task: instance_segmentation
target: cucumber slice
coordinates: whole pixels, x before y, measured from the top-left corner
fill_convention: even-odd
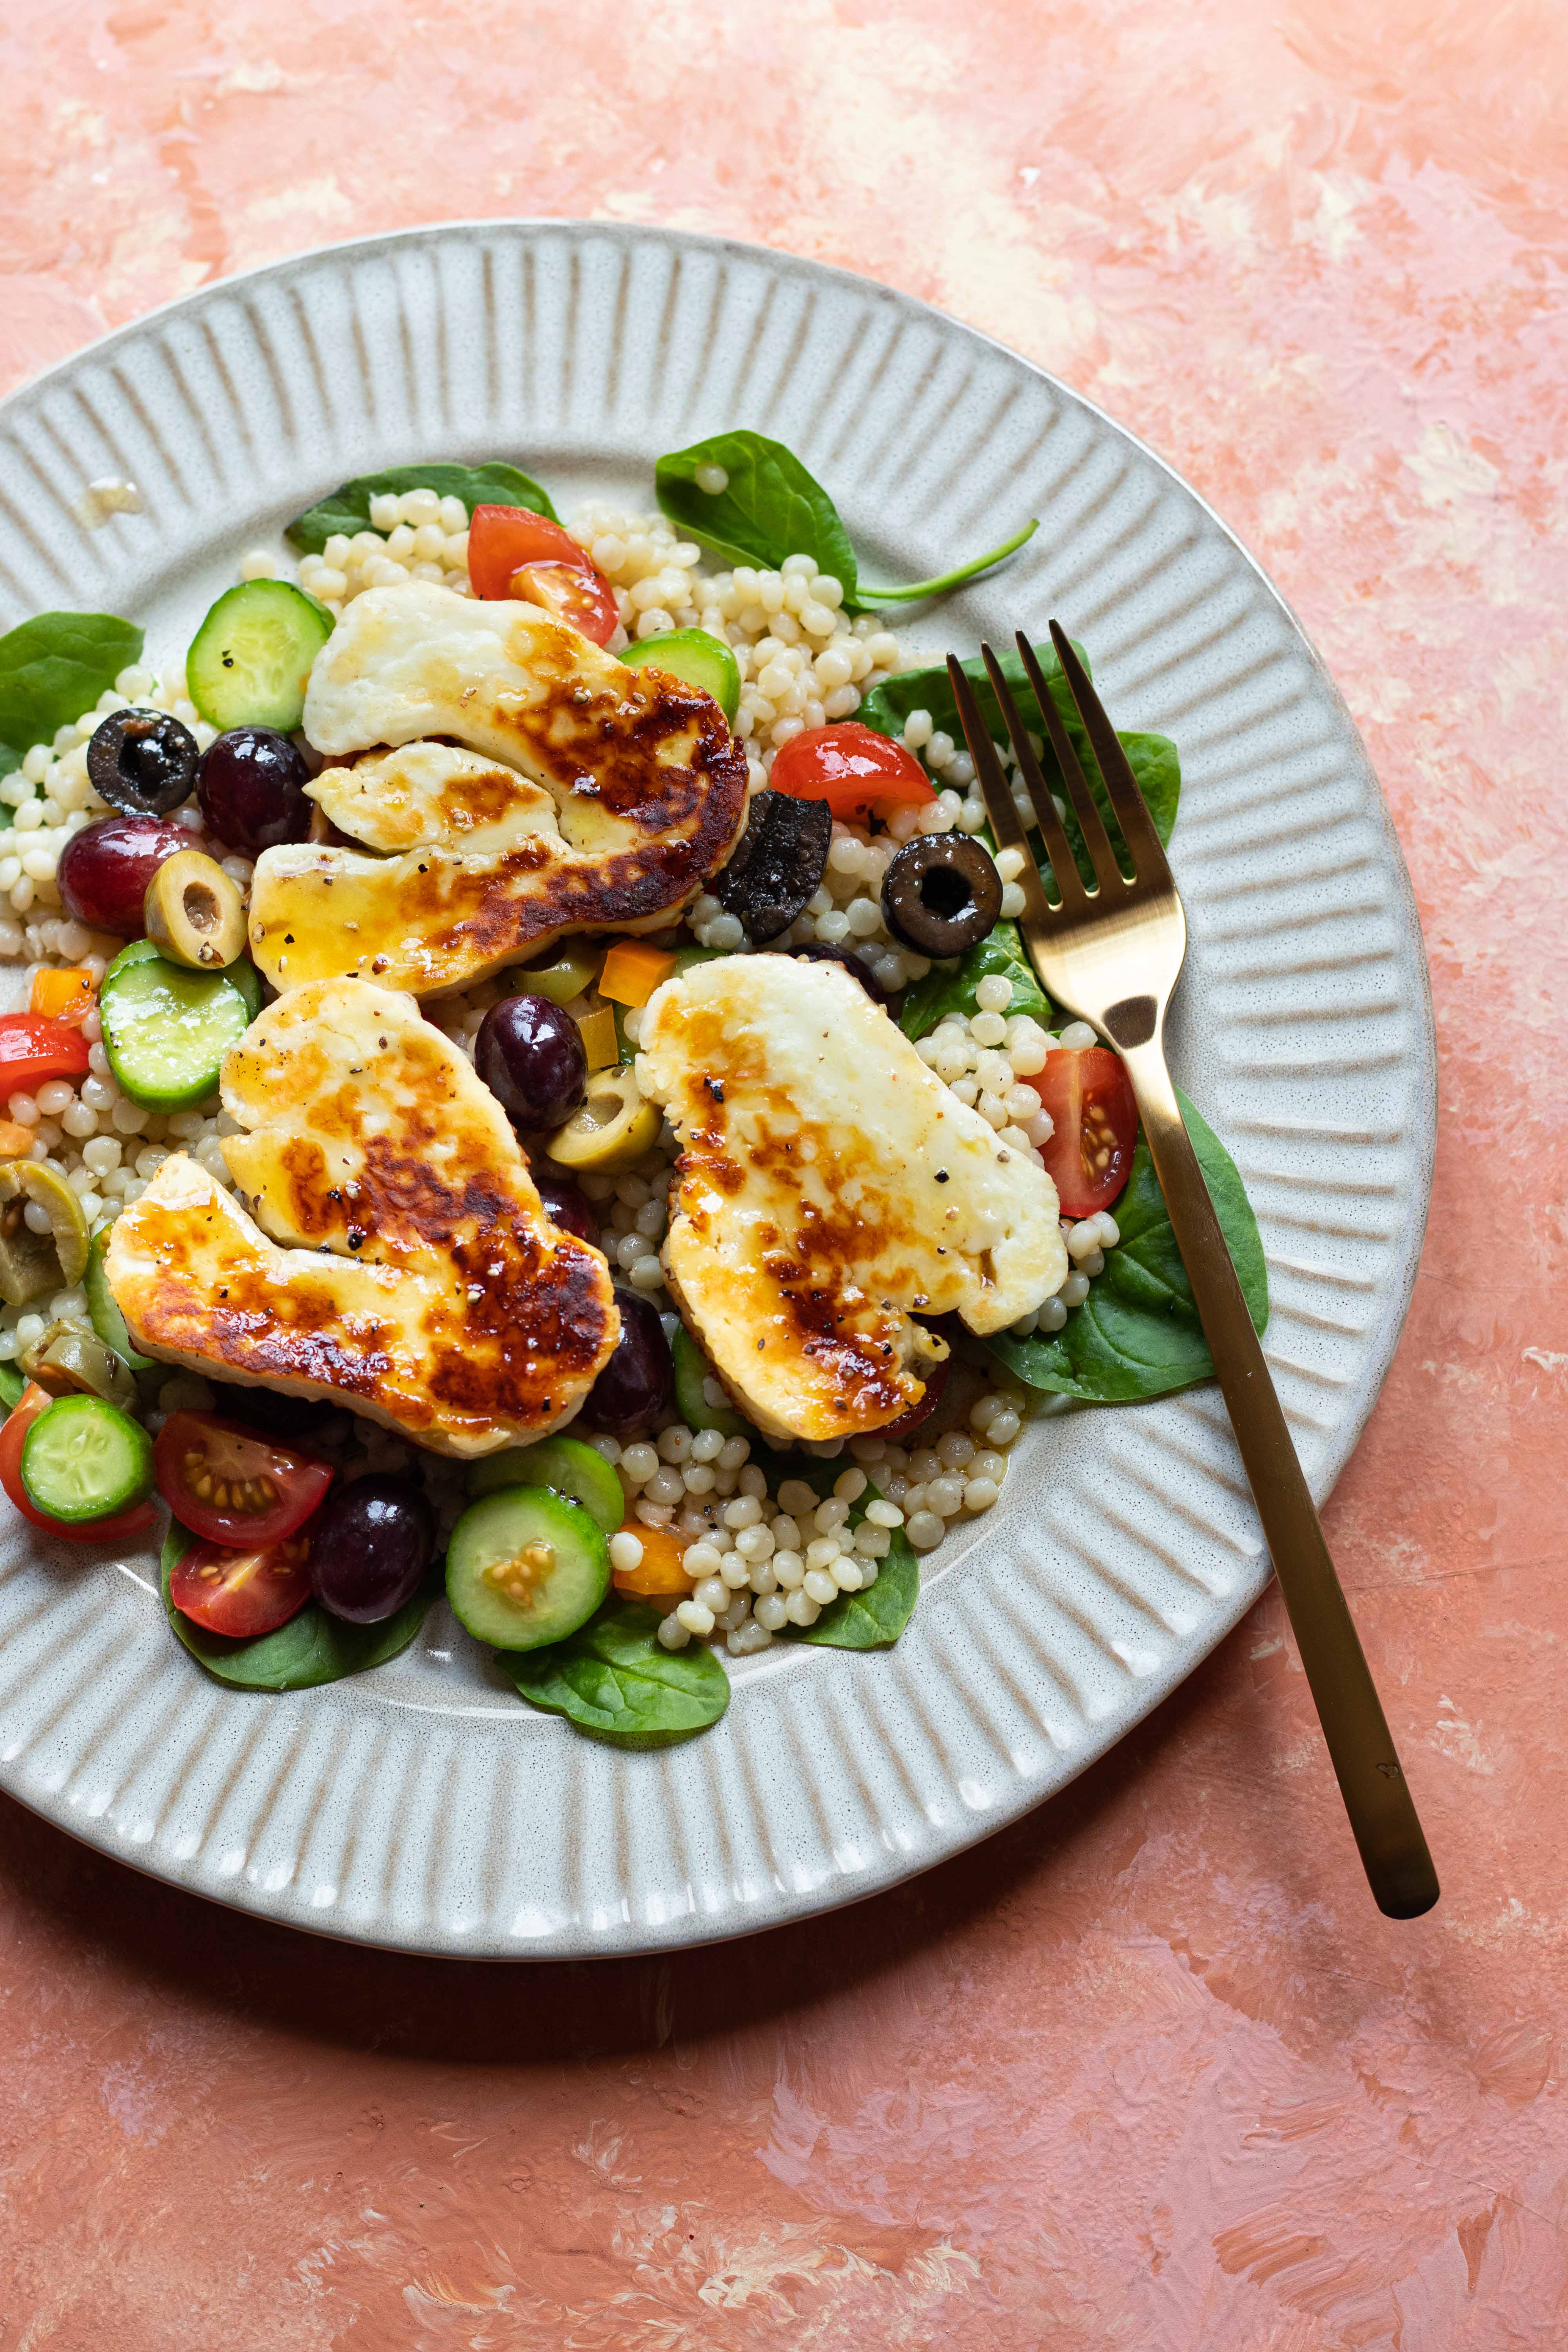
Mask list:
[[[626,648],[619,656],[627,667],[654,666],[710,695],[719,704],[728,724],[733,725],[738,711],[741,681],[738,666],[730,646],[701,628],[691,627],[640,640]]]
[[[606,1536],[616,1531],[626,1520],[625,1495],[617,1474],[592,1446],[566,1436],[553,1436],[524,1448],[510,1448],[469,1465],[467,1485],[469,1498],[477,1498],[505,1487],[522,1485],[547,1487],[583,1506]]]
[[[332,614],[299,587],[280,580],[256,580],[227,590],[211,607],[192,641],[185,664],[190,696],[203,717],[222,731],[254,724],[289,732],[300,725],[310,667],[334,626]]]
[[[89,1318],[98,1336],[132,1373],[152,1369],[154,1361],[138,1351],[131,1340],[128,1327],[110,1287],[103,1265],[111,1232],[107,1226],[92,1237],[84,1281]]]
[[[727,1435],[750,1434],[749,1425],[729,1408],[710,1404],[704,1391],[704,1383],[712,1371],[707,1357],[683,1325],[677,1330],[672,1348],[676,1402],[685,1423],[693,1430],[715,1430]]]
[[[561,1640],[582,1625],[601,1605],[610,1587],[611,1567],[605,1532],[582,1505],[539,1486],[516,1486],[496,1491],[469,1506],[453,1531],[447,1556],[447,1593],[456,1615],[475,1638],[502,1651],[528,1651]]]
[[[100,994],[103,1041],[113,1075],[125,1094],[143,1108],[169,1113],[205,1100],[216,1087],[224,1056],[251,1024],[256,980],[255,969],[241,962],[218,973],[203,973],[166,961],[150,940],[141,940],[124,949],[106,971]]]
[[[152,1492],[154,1475],[153,1445],[144,1429],[121,1410],[94,1396],[79,1394],[59,1399],[40,1414],[28,1430],[22,1449],[20,1466],[23,1486],[35,1508],[67,1524],[87,1522],[129,1508]]]

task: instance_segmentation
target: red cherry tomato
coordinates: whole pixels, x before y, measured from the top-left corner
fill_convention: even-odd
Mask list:
[[[321,1504],[334,1475],[330,1465],[313,1454],[276,1445],[256,1431],[205,1412],[181,1411],[171,1414],[154,1444],[154,1466],[159,1489],[177,1519],[199,1537],[216,1545],[262,1551],[294,1533]]]
[[[170,1598],[175,1607],[206,1630],[232,1637],[252,1638],[277,1629],[294,1616],[310,1595],[310,1531],[302,1529],[273,1545],[245,1550],[229,1549],[212,1543],[199,1543],[187,1550],[170,1573]]]
[[[16,1013],[0,1016],[0,1103],[17,1092],[34,1094],[38,1087],[57,1078],[77,1079],[89,1074],[89,1045],[79,1026],[62,1020],[29,1013]]]
[[[24,1440],[34,1421],[56,1401],[37,1383],[29,1383],[0,1429],[0,1484],[8,1498],[32,1525],[50,1534],[78,1542],[132,1542],[151,1532],[156,1515],[150,1500],[92,1522],[64,1524],[38,1511],[26,1496],[20,1475],[20,1459]]]
[[[897,808],[931,803],[937,795],[920,761],[902,744],[857,721],[847,720],[806,730],[790,740],[776,753],[769,778],[773,788],[800,799],[826,800],[833,816],[841,821],[861,820],[872,813],[885,816]]]
[[[1025,1081],[1037,1092],[1054,1122],[1054,1134],[1040,1149],[1047,1169],[1056,1184],[1063,1214],[1082,1218],[1108,1207],[1126,1184],[1138,1129],[1138,1113],[1131,1083],[1123,1062],[1110,1050],[1099,1046],[1080,1051],[1059,1049],[1050,1053],[1042,1071]]]
[[[473,509],[468,534],[468,570],[474,594],[490,602],[513,597],[539,604],[601,646],[607,643],[620,621],[613,591],[580,544],[563,528],[525,509],[481,506]]]

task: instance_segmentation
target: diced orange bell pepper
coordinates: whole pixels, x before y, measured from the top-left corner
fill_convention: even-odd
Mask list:
[[[34,974],[28,1008],[33,1013],[74,1023],[79,1022],[96,1001],[98,984],[90,970],[84,967],[62,969],[41,966]]]
[[[606,1003],[580,1018],[578,1024],[590,1074],[617,1065],[621,1056],[614,1013]]]
[[[694,1589],[694,1581],[680,1563],[689,1539],[674,1528],[656,1528],[629,1520],[622,1531],[634,1537],[642,1544],[642,1559],[635,1569],[614,1570],[614,1583],[618,1591],[646,1598],[682,1598]]]
[[[598,982],[601,996],[632,1008],[645,1005],[659,984],[674,971],[677,959],[673,953],[636,940],[618,940],[607,952]]]
[[[35,1136],[35,1129],[8,1119],[0,1119],[0,1160],[30,1157]]]

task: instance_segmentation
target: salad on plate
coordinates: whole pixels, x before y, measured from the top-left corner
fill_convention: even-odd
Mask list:
[[[132,622],[102,614],[40,614],[0,640],[0,955],[30,966],[29,1006],[0,1020],[0,1486],[33,1527],[62,1542],[138,1545],[170,1510],[160,1573],[170,1627],[210,1675],[248,1690],[297,1690],[377,1666],[411,1643],[438,1595],[533,1706],[629,1748],[688,1738],[723,1714],[731,1661],[789,1641],[868,1650],[897,1641],[918,1601],[921,1558],[997,1506],[1025,1425],[1076,1405],[1139,1402],[1206,1379],[1212,1367],[1120,1060],[1043,996],[1017,935],[1020,852],[994,853],[943,664],[913,657],[881,608],[923,602],[1013,552],[1032,529],[931,580],[868,584],[831,498],[782,444],[736,430],[658,459],[653,515],[594,505],[563,526],[544,488],[508,462],[418,464],[348,482],[288,525],[290,559],[258,548],[196,629],[179,675],[156,674]],[[1257,1226],[1229,1155],[1189,1105],[1190,1126],[1259,1328],[1268,1292]],[[1175,824],[1181,769],[1167,738],[1122,738],[1163,838]],[[1048,646],[1039,663],[1076,740],[1078,718]]]

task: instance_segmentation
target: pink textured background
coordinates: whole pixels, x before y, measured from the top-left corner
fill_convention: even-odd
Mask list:
[[[1447,1882],[1441,1911],[1414,1927],[1380,1922],[1360,1881],[1279,1603],[1272,1596],[1161,1715],[1056,1805],[902,1892],[817,1925],[674,1961],[496,1972],[363,1956],[251,1925],[121,1872],[9,1806],[0,1811],[0,2344],[8,2352],[327,2352],[327,2347],[875,2347],[1194,2352],[1533,2352],[1568,2338],[1568,2146],[1559,2025],[1568,2000],[1568,1789],[1560,1738],[1567,1338],[1563,739],[1568,36],[1560,0],[798,0],[796,5],[466,0],[21,0],[0,19],[0,388],[168,297],[311,243],[444,215],[527,213],[656,220],[737,235],[857,268],[936,301],[1054,368],[1166,453],[1242,532],[1301,612],[1364,730],[1415,877],[1436,989],[1445,1112],[1430,1237],[1405,1341],[1329,1525]]]

